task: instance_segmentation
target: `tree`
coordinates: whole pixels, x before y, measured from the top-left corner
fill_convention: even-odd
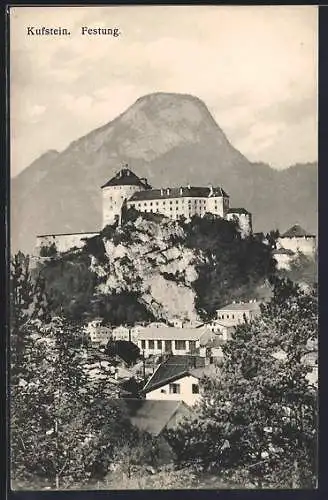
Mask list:
[[[180,426],[176,432],[170,432],[169,437],[180,462],[198,461],[205,469],[215,467],[222,471],[239,469],[245,472],[248,480],[260,487],[314,487],[316,478],[317,420],[317,390],[306,377],[310,368],[304,360],[304,356],[316,347],[318,306],[316,291],[305,292],[288,280],[274,279],[274,292],[272,300],[262,307],[262,316],[253,322],[238,327],[230,340],[223,348],[224,362],[218,379],[203,379],[203,396],[195,418],[187,424]]]
[[[30,322],[36,319],[49,320],[48,302],[45,291],[44,281],[39,277],[33,279],[30,262],[30,257],[19,252],[12,257],[10,264],[10,345],[11,379],[14,383],[19,372],[22,368],[22,359],[24,355],[25,343],[29,330],[27,327]]]
[[[83,331],[75,325],[71,325],[61,318],[54,318],[47,326],[39,322],[32,322],[28,325],[31,330],[24,353],[25,371],[16,384],[11,386],[11,442],[12,476],[13,480],[27,482],[38,479],[56,489],[65,488],[75,484],[83,485],[95,477],[101,477],[106,473],[108,465],[116,447],[122,444],[126,431],[131,426],[116,402],[108,403],[100,388],[92,385],[83,367],[86,359],[86,353],[80,341]],[[113,396],[117,389],[113,387]]]

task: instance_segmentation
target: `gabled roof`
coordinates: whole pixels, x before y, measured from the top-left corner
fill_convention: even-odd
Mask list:
[[[287,255],[291,256],[294,255],[294,252],[289,249],[279,248],[281,249],[277,249],[273,250],[272,254],[275,255]]]
[[[159,365],[153,375],[146,384],[143,389],[143,392],[149,392],[155,389],[189,374],[191,374],[192,370],[199,368],[205,368],[205,358],[199,356],[177,355],[172,355]]]
[[[247,215],[251,213],[244,208],[230,208],[227,212],[227,214],[243,214]]]
[[[199,339],[203,332],[200,328],[188,328],[170,327],[167,326],[163,327],[158,327],[139,329],[138,340],[199,340]]]
[[[316,237],[303,229],[300,225],[297,224],[293,226],[283,234],[282,234],[281,238],[304,237]]]
[[[258,302],[238,302],[234,303],[231,303],[217,310],[217,312],[234,311],[245,311],[256,310],[260,310],[260,303]]]
[[[111,178],[108,182],[100,187],[103,188],[111,186],[130,185],[142,186],[146,189],[151,188],[148,184],[146,179],[141,179],[128,168],[125,167],[118,172],[115,176]]]
[[[182,401],[147,400],[143,399],[129,399],[121,400],[126,410],[126,413],[131,423],[141,431],[145,431],[157,437],[165,428],[171,428],[175,426],[175,424],[179,417],[182,418],[190,413],[190,410],[186,404]]]
[[[215,197],[230,197],[221,187],[213,187],[212,189],[208,187],[198,187],[188,186],[186,187],[173,187],[158,189],[154,189],[136,192],[129,200],[129,202],[147,200],[168,199],[186,197],[198,197],[202,198]]]

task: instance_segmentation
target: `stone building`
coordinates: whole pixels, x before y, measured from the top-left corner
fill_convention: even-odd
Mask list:
[[[283,249],[288,250],[296,254],[299,252],[309,257],[314,257],[316,250],[316,236],[305,231],[300,225],[297,224],[293,226],[279,237],[277,243],[278,249]]]
[[[141,212],[161,214],[173,220],[177,220],[183,217],[188,221],[195,215],[203,217],[207,212],[229,220],[237,220],[239,227],[242,238],[252,233],[252,221],[251,214],[243,208],[234,209],[229,206],[229,196],[222,187],[199,187],[191,186],[169,187],[157,189],[152,189],[145,178],[140,178],[126,166],[113,177],[101,186],[102,194],[102,228],[116,222],[121,223],[123,208],[133,208]],[[74,247],[79,248],[83,246],[86,239],[93,237],[100,233],[94,232],[90,233],[51,234],[37,236],[37,244],[38,254],[40,254],[41,248],[53,245],[58,252],[65,252]]]

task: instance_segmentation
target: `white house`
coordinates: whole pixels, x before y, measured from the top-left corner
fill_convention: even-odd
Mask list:
[[[261,314],[260,303],[255,300],[251,300],[248,302],[233,302],[225,306],[217,311],[217,318],[220,322],[222,324],[226,326],[236,326],[245,322],[245,321],[251,321]]]
[[[222,346],[226,340],[221,333],[215,333],[208,330],[207,334],[204,334],[200,340],[200,345],[199,354],[201,357],[205,357],[210,360],[210,363],[216,363],[223,359],[223,355]]]
[[[282,269],[289,270],[290,268],[291,261],[295,258],[295,253],[292,251],[288,249],[282,248],[277,249],[273,250],[272,254],[277,264],[277,269],[280,270]]]
[[[132,336],[132,332],[130,328],[125,326],[118,326],[112,330],[112,335],[115,340],[119,340],[132,341],[131,336]]]
[[[281,235],[278,239],[277,243],[279,248],[282,248],[296,253],[300,252],[305,255],[312,258],[315,256],[316,248],[316,236],[307,232],[300,226],[297,224]]]
[[[206,329],[216,334],[222,338],[223,340],[227,340],[231,337],[231,333],[234,331],[235,327],[234,325],[228,325],[221,322],[221,320],[215,320],[214,318],[214,320],[204,323],[201,326]]]
[[[195,353],[199,346],[199,341],[205,330],[200,328],[187,328],[165,327],[159,327],[157,328],[145,328],[139,332],[138,339],[138,346],[141,352],[147,357],[151,355],[160,355],[165,353],[169,353],[179,355],[184,355],[188,353]]]
[[[205,358],[189,356],[171,356],[166,360],[160,364],[141,392],[143,392],[147,400],[184,401],[188,406],[192,406],[200,400],[201,396],[201,391],[200,380],[206,375],[216,375],[219,373],[218,368],[213,365],[206,365]]]
[[[105,326],[101,326],[102,319],[96,319],[90,322],[86,325],[85,330],[86,335],[90,338],[91,342],[95,344],[106,345],[111,338],[112,332],[110,328]]]

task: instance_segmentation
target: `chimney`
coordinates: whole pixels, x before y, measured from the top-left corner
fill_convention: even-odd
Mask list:
[[[213,196],[213,186],[209,186],[209,197]]]
[[[179,191],[180,195],[181,197],[183,194],[183,189],[181,186]]]
[[[162,197],[164,192],[163,188],[161,188],[160,193],[160,194]]]
[[[168,196],[170,193],[170,188],[167,188],[166,192]]]
[[[187,187],[189,190],[191,187],[191,185],[189,183]]]

